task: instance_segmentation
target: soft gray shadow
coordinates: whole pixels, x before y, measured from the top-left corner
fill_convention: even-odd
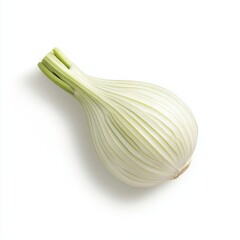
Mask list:
[[[66,127],[71,132],[73,139],[73,143],[75,146],[81,153],[84,157],[84,161],[80,161],[79,167],[85,167],[89,174],[93,184],[99,189],[120,201],[138,200],[157,190],[163,191],[168,183],[166,183],[160,186],[149,188],[135,188],[127,185],[121,182],[111,175],[100,160],[94,148],[88,128],[86,116],[83,109],[77,100],[69,94],[58,87],[45,77],[41,72],[36,69],[35,71],[29,73],[26,79],[28,88],[29,87],[45,101],[52,105],[54,109],[60,112],[62,116],[66,121]]]

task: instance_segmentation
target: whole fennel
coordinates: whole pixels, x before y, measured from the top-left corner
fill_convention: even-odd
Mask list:
[[[52,52],[48,53],[38,65],[44,74],[55,83],[78,99],[85,109],[88,118],[89,126],[95,148],[99,156],[109,171],[116,177],[127,184],[138,187],[148,187],[175,178],[187,169],[190,163],[192,155],[196,146],[198,130],[196,121],[190,110],[177,96],[165,89],[152,84],[135,81],[119,81],[100,79],[89,76],[79,70],[59,49],[55,48]]]

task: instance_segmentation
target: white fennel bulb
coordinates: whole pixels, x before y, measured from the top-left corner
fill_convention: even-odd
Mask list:
[[[91,77],[80,71],[60,50],[55,48],[52,52],[48,53],[38,65],[44,74],[54,82],[77,98],[83,106],[87,114],[90,130],[95,148],[101,159],[109,171],[120,180],[130,185],[138,187],[148,187],[177,177],[189,166],[193,152],[196,146],[198,130],[196,121],[191,111],[176,95],[165,89],[152,84],[134,81],[120,81],[108,80]]]

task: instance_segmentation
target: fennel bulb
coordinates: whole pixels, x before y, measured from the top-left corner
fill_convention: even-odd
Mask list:
[[[90,130],[95,148],[101,159],[109,171],[120,180],[130,185],[138,187],[148,187],[177,177],[187,168],[190,163],[192,155],[196,146],[198,130],[196,121],[190,109],[176,96],[168,90],[152,84],[134,81],[119,81],[100,79],[89,76],[79,70],[60,50],[55,48],[52,52],[48,53],[38,65],[44,74],[55,83],[78,99],[83,106],[87,114]]]

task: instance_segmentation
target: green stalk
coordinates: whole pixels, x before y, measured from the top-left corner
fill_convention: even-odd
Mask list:
[[[38,65],[38,66],[43,73],[52,81],[63,89],[72,94],[74,94],[74,92],[75,88],[80,87],[81,87],[81,85],[72,75],[71,68],[73,64],[59,49],[55,48],[54,47],[53,52],[48,53]]]
[[[100,102],[104,100],[96,94],[97,89],[93,86],[86,75],[79,70],[59,49],[55,48],[54,47],[53,51],[47,54],[38,65],[41,71],[51,80],[57,85],[66,91],[75,96],[78,100],[82,101],[82,93],[96,102]]]

